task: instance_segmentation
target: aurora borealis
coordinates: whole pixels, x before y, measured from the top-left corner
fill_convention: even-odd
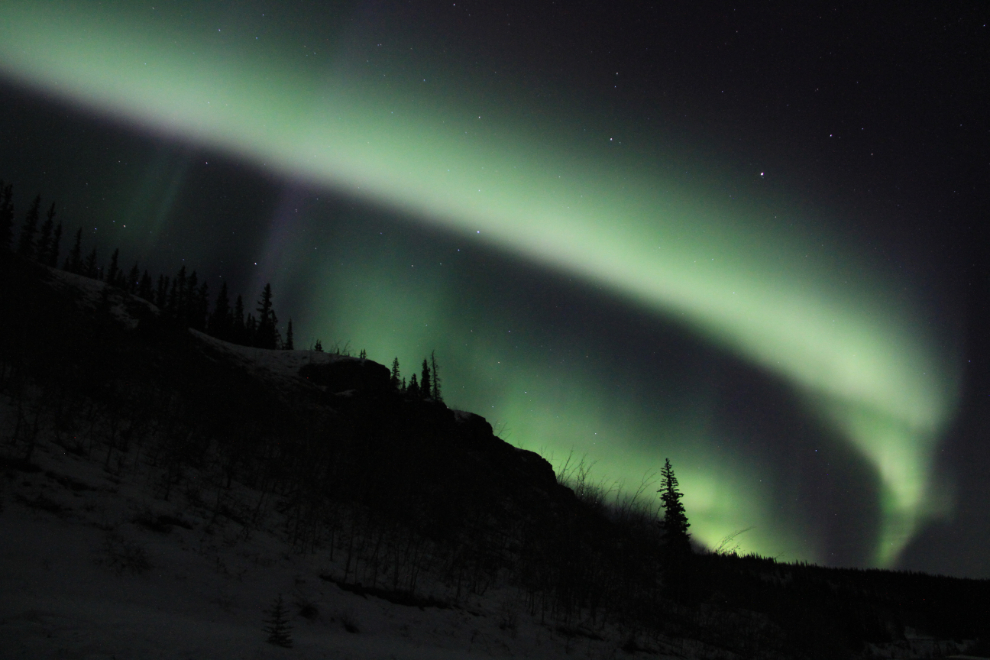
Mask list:
[[[821,133],[818,143],[783,138],[756,148],[768,125],[744,112],[765,100],[694,110],[701,86],[690,72],[644,74],[666,57],[703,59],[699,72],[735,66],[699,45],[694,57],[653,41],[589,40],[585,17],[513,6],[506,19],[545,24],[534,31],[557,38],[526,51],[503,27],[465,27],[473,6],[402,8],[363,2],[285,7],[263,3],[9,2],[0,7],[0,68],[10,95],[41,97],[94,123],[90,134],[120,132],[139,169],[121,175],[87,168],[85,151],[62,155],[59,178],[7,172],[70,204],[61,215],[100,225],[97,240],[172,271],[180,259],[249,293],[271,280],[282,321],[292,315],[300,338],[348,341],[383,364],[397,354],[407,371],[433,348],[441,358],[449,403],[505,425],[508,441],[546,454],[558,468],[571,451],[595,463],[595,477],[633,487],[670,456],[680,476],[695,538],[710,547],[738,529],[743,550],[818,562],[892,567],[925,526],[954,519],[959,476],[938,460],[967,397],[967,312],[950,259],[920,238],[891,245],[910,225],[884,196],[905,185],[888,120],[892,102],[853,95],[793,119],[777,119],[774,132]],[[811,75],[780,73],[792,51],[768,49],[726,83],[730,91],[755,84],[754,70],[777,72],[763,93],[814,95],[826,83],[870,84],[868,64]],[[867,38],[835,20],[807,48]],[[788,28],[804,17],[766,16],[743,27],[761,34]],[[611,22],[654,20],[666,30],[685,17],[660,16],[642,6]],[[102,217],[75,201],[91,181],[100,187]],[[914,219],[947,205],[902,193]],[[231,182],[223,194],[258,200],[225,202],[205,182]],[[1,165],[14,169],[14,146],[3,146]],[[824,146],[857,139],[876,132],[870,145]],[[854,175],[821,173],[845,160]],[[639,90],[614,101],[607,95],[622,85]],[[478,8],[477,22],[494,22],[496,11]],[[554,55],[565,41],[584,54]],[[867,194],[845,184],[861,174]],[[726,136],[748,133],[741,148]]]

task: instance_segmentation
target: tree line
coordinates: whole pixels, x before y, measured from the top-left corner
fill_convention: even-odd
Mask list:
[[[184,264],[173,277],[161,274],[154,278],[136,262],[127,270],[121,267],[119,249],[115,249],[106,268],[100,264],[95,245],[84,258],[82,228],[76,231],[72,246],[61,265],[62,270],[107,283],[156,305],[165,319],[180,327],[188,327],[233,344],[269,349],[294,350],[293,323],[289,318],[284,338],[279,328],[279,319],[274,309],[271,285],[265,284],[253,313],[246,309],[243,297],[239,293],[233,301],[226,282],[222,283],[211,310],[209,285],[200,281],[196,271],[188,272]],[[63,230],[62,222],[55,223],[56,213],[54,202],[49,208],[41,225],[41,197],[39,193],[30,205],[16,241],[16,254],[53,268],[58,268]],[[408,382],[400,375],[398,358],[394,359],[391,372],[391,383],[398,391],[414,398],[431,399],[442,403],[441,384],[434,352],[423,362],[420,375],[413,374]],[[12,251],[14,236],[14,212],[11,185],[0,180],[0,253]],[[322,341],[317,339],[313,350],[323,352]],[[362,350],[358,357],[367,358],[366,351]],[[347,355],[347,350],[336,349],[337,353]]]
[[[211,312],[209,285],[205,282],[200,282],[196,271],[188,272],[184,264],[174,277],[161,274],[154,278],[136,262],[128,271],[121,267],[119,249],[115,249],[107,266],[100,265],[95,246],[83,257],[82,227],[76,232],[73,244],[61,265],[62,270],[107,283],[156,305],[166,319],[180,326],[192,328],[231,343],[260,348],[294,350],[293,324],[290,317],[284,338],[278,326],[278,317],[274,310],[271,284],[265,284],[253,313],[247,309],[240,293],[232,301],[226,282],[222,283]],[[58,268],[63,230],[62,222],[55,223],[56,213],[54,202],[50,207],[41,226],[41,196],[37,195],[29,208],[14,245],[14,214],[12,186],[0,180],[0,253],[14,252],[20,256],[53,268]]]

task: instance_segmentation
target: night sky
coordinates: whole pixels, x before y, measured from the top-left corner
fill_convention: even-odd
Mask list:
[[[832,565],[892,567],[990,578],[990,237],[989,6],[979,3],[867,9],[862,4],[519,2],[71,2],[5,0],[0,6],[0,177],[14,186],[18,222],[36,192],[55,204],[69,240],[79,226],[104,260],[119,246],[125,269],[136,260],[154,275],[186,265],[218,291],[222,280],[250,301],[271,281],[282,326],[291,316],[298,347],[343,345],[388,365],[397,355],[407,376],[435,349],[448,405],[484,414],[508,442],[543,453],[559,469],[570,454],[594,464],[592,478],[633,490],[669,456],[679,476],[695,540],[711,547],[736,530],[741,551]]]

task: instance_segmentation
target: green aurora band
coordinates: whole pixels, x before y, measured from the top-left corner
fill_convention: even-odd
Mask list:
[[[710,341],[791,383],[810,409],[840,433],[873,465],[880,480],[882,521],[874,561],[889,566],[925,519],[944,513],[950,503],[933,500],[932,454],[957,402],[958,376],[951,356],[920,329],[919,314],[888,279],[849,249],[830,260],[806,258],[822,240],[774,220],[770,206],[728,207],[642,160],[606,160],[580,144],[541,133],[509,110],[495,109],[491,118],[473,110],[468,91],[430,96],[405,82],[359,71],[347,56],[303,60],[254,37],[253,25],[210,27],[212,23],[121,3],[8,2],[0,5],[0,71],[10,79],[157,132],[225,150],[295,177],[370,201],[603,287],[632,303],[690,327]],[[555,451],[556,468],[570,447],[585,451],[607,478],[637,480],[644,469],[660,467],[658,452],[647,456],[619,434],[650,434],[632,403],[605,411],[576,391],[534,401],[518,384],[538,382],[540,375],[521,364],[481,381],[479,373],[491,374],[498,348],[480,341],[449,357],[448,382],[469,382],[484,392],[465,397],[473,401],[498,401],[496,418],[510,422],[515,444]],[[786,546],[789,558],[818,559],[813,548],[772,527],[769,505],[735,465],[684,465],[679,469],[696,538],[710,545],[734,530],[756,523],[763,531],[746,549],[775,555]],[[351,330],[377,355],[421,355],[430,337],[395,337],[389,321],[415,313],[398,289],[391,297],[343,301],[335,313],[354,319]],[[696,429],[688,423],[665,431],[664,447],[690,442]],[[589,428],[611,428],[608,450],[580,440]],[[375,278],[367,269],[353,277]],[[314,293],[314,303],[333,294]],[[447,304],[438,292],[435,306]]]

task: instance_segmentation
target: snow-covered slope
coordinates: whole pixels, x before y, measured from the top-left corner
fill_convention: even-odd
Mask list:
[[[432,599],[444,607],[399,605],[372,595],[352,593],[332,581],[345,575],[341,559],[331,560],[328,551],[296,552],[274,533],[246,530],[229,518],[211,513],[210,492],[172,492],[168,501],[156,496],[152,472],[128,465],[120,479],[99,460],[76,456],[46,438],[37,449],[33,468],[11,462],[4,465],[0,548],[0,658],[368,658],[544,658],[628,656],[621,649],[629,634],[612,626],[583,631],[577,626],[565,629],[529,615],[517,592],[504,586],[454,604],[441,583],[420,589],[424,603]],[[285,649],[266,643],[266,615],[280,594],[288,609],[293,648]],[[693,656],[698,645],[672,642],[671,657]],[[250,489],[240,488],[240,497],[251,497]]]

